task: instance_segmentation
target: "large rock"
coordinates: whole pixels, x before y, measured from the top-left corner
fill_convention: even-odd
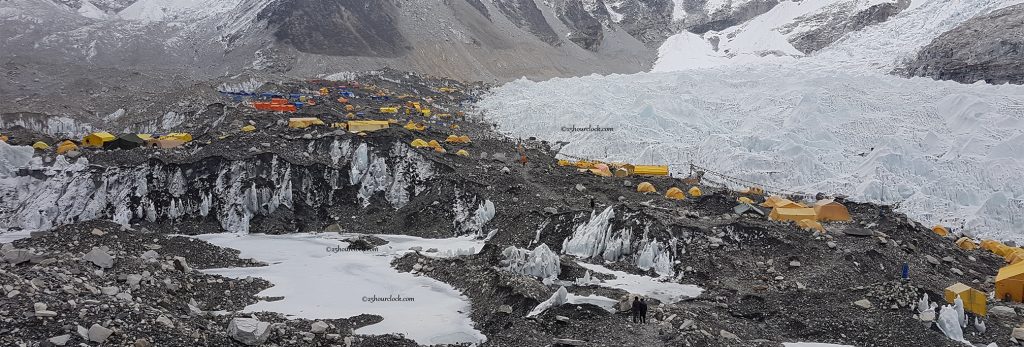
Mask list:
[[[1005,318],[1012,318],[1017,316],[1016,312],[1013,308],[1005,306],[994,306],[988,309],[988,313],[993,316]]]
[[[91,262],[95,265],[104,269],[113,267],[114,263],[114,258],[110,254],[103,250],[98,248],[94,248],[81,259]]]
[[[30,261],[34,255],[33,253],[27,250],[21,249],[13,249],[3,253],[3,260],[14,265],[15,265]]]
[[[951,80],[963,83],[971,83],[982,81],[995,84],[1008,82],[1018,84],[1024,84],[1024,4],[1017,4],[965,21],[951,30],[941,35],[919,51],[916,59],[896,72],[908,75],[929,77],[941,80]]]
[[[246,345],[253,346],[261,345],[266,342],[270,335],[270,324],[251,318],[235,318],[230,321],[228,328],[228,335],[235,340]]]
[[[113,332],[113,331],[105,327],[101,326],[97,324],[93,324],[88,330],[88,339],[93,342],[102,343],[106,341]]]

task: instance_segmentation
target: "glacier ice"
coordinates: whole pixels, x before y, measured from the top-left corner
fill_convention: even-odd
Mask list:
[[[521,274],[544,278],[557,278],[560,272],[560,260],[557,254],[553,251],[545,244],[541,244],[532,251],[510,246],[503,250],[502,254],[509,263],[506,270]]]
[[[342,155],[336,160],[349,162],[350,154],[358,152],[351,160],[352,172],[346,172],[331,166],[321,168],[293,165],[275,156],[265,159],[228,160],[207,158],[203,163],[182,165],[151,162],[133,167],[110,167],[92,166],[84,156],[72,162],[59,155],[49,167],[36,167],[43,175],[0,176],[0,228],[19,228],[29,230],[43,230],[79,221],[106,218],[126,226],[134,220],[158,221],[213,216],[224,230],[247,234],[252,220],[258,216],[268,216],[281,208],[294,209],[296,202],[312,208],[331,205],[349,183],[344,176],[348,174],[359,189],[360,198],[364,201],[374,194],[382,194],[394,209],[402,207],[417,190],[416,186],[433,175],[431,163],[410,150],[392,149],[394,163],[389,166],[385,159],[364,146],[359,152],[347,147],[338,150]],[[15,164],[5,144],[0,144],[0,159],[12,163],[3,167],[17,167],[30,162],[32,152],[29,146],[29,160],[20,159]],[[351,146],[346,140],[335,146]],[[325,149],[335,145],[324,142]]]
[[[568,295],[567,290],[563,287],[559,287],[559,289],[548,299],[541,303],[528,313],[526,317],[533,317],[538,315],[550,308],[559,306],[564,304],[568,302]]]
[[[561,152],[580,157],[629,162],[669,164],[674,174],[686,175],[690,162],[744,180],[810,193],[821,192],[846,195],[857,202],[900,203],[900,211],[927,225],[945,224],[983,237],[1024,241],[1018,231],[1024,228],[1024,159],[1004,149],[1013,148],[1024,131],[1024,86],[969,85],[919,78],[907,79],[873,73],[807,69],[800,65],[767,67],[755,65],[687,70],[683,72],[578,77],[536,82],[521,79],[496,88],[477,104],[505,132],[516,137],[535,136],[550,142],[567,141]],[[587,123],[615,129],[614,131],[586,133],[558,131],[564,125]]]
[[[627,229],[616,234],[612,229],[611,221],[615,215],[613,206],[609,206],[599,214],[591,216],[589,221],[576,227],[572,235],[564,240],[562,249],[563,253],[584,258],[595,258],[599,257],[611,261],[617,261],[622,255],[630,253],[631,232]]]
[[[24,167],[28,166],[34,153],[34,149],[29,146],[14,146],[0,140],[0,178],[10,176],[18,168]]]
[[[949,339],[970,344],[967,340],[964,339],[963,333],[960,322],[959,314],[956,309],[951,305],[944,305],[940,310],[937,318],[936,323],[939,328]]]

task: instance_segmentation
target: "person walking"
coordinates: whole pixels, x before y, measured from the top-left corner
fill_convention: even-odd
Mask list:
[[[642,298],[640,301],[640,323],[642,324],[646,324],[646,318],[648,309],[648,305]]]
[[[632,323],[639,323],[640,319],[640,315],[642,310],[642,303],[639,301],[639,297],[634,297],[632,303],[631,307]]]

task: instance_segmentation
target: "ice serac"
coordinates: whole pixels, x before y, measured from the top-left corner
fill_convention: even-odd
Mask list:
[[[533,317],[538,315],[550,308],[559,306],[564,304],[568,302],[568,293],[565,287],[559,287],[559,289],[548,299],[542,302],[527,314],[527,317]]]
[[[965,85],[920,78],[906,79],[880,73],[809,69],[799,65],[759,65],[697,69],[683,72],[585,77],[537,82],[519,80],[497,88],[477,104],[505,132],[516,137],[535,136],[544,140],[569,142],[560,152],[584,158],[628,162],[693,163],[736,178],[813,194],[820,192],[846,195],[857,201],[893,204],[899,202],[899,210],[925,225],[946,224],[979,237],[1022,240],[1024,206],[1024,161],[1015,149],[1024,139],[1024,97],[1019,86]],[[608,225],[596,217],[588,225],[579,227],[563,247],[563,253],[591,257],[604,252]],[[584,134],[558,131],[562,126],[592,122],[594,115],[600,115],[601,125],[616,131]],[[675,164],[670,168],[677,174],[686,175],[689,167]],[[622,106],[615,112],[608,112],[602,105],[610,103]],[[630,93],[622,93],[623,85],[630,86]]]
[[[34,152],[33,148],[29,146],[15,146],[7,144],[6,142],[0,141],[0,179],[9,176],[19,168],[27,166],[31,160]]]
[[[483,228],[496,215],[496,209],[494,203],[488,199],[481,201],[474,210],[470,211],[470,205],[461,200],[457,199],[454,206],[454,215],[453,225],[460,235],[467,234],[475,234],[479,236],[483,235]]]
[[[541,244],[532,251],[511,246],[507,247],[502,253],[509,265],[506,269],[513,272],[526,275],[544,278],[557,278],[560,272],[560,260],[557,254],[553,251],[545,244]]]

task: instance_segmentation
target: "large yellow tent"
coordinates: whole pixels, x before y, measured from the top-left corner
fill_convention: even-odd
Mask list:
[[[959,296],[963,302],[965,310],[980,316],[984,316],[987,312],[986,305],[986,294],[965,284],[958,282],[944,289],[944,298],[947,303],[954,304],[957,296]]]
[[[946,237],[949,233],[949,229],[941,225],[935,225],[932,229],[934,233],[938,234],[939,236]]]
[[[777,196],[771,196],[764,201],[761,205],[763,207],[768,207],[773,208],[777,207],[786,208],[802,208],[807,207],[800,203],[795,202],[788,199]]]
[[[362,120],[364,121],[348,121],[348,132],[371,132],[383,129],[389,128],[390,123],[386,121]]]
[[[978,248],[978,247],[970,238],[964,237],[962,237],[955,242],[958,247],[964,250],[974,250]]]
[[[114,135],[107,132],[95,132],[87,135],[83,137],[82,144],[83,147],[90,147],[99,148],[103,147],[104,143],[112,141],[116,139]]]
[[[821,200],[814,204],[814,209],[819,221],[851,221],[852,219],[847,208],[843,205],[832,200]]]
[[[695,187],[691,187],[688,191],[689,195],[693,198],[697,198],[702,196],[702,192],[699,187],[693,186]]]
[[[1024,249],[1017,247],[1008,247],[1006,252],[1003,255],[1004,260],[1008,263],[1013,259],[1015,255],[1024,253]]]
[[[816,220],[816,216],[813,208],[791,208],[775,207],[769,215],[769,219],[777,221],[798,221],[806,219]]]
[[[673,188],[668,189],[665,195],[665,197],[669,199],[680,200],[684,200],[685,198],[685,194],[683,191],[676,187],[671,187]]]
[[[995,299],[1002,300],[1019,302],[1024,301],[1024,261],[1019,263],[1006,266],[999,270],[995,282]]]
[[[649,182],[641,182],[637,187],[637,192],[646,193],[657,193],[656,188]]]
[[[669,173],[669,166],[649,165],[637,165],[633,167],[633,174],[637,175],[656,176],[667,176]]]
[[[1001,246],[1005,246],[1000,242],[995,240],[986,239],[988,240],[983,240],[980,245],[982,249],[988,250],[989,251],[995,253],[995,249],[996,249]]]

